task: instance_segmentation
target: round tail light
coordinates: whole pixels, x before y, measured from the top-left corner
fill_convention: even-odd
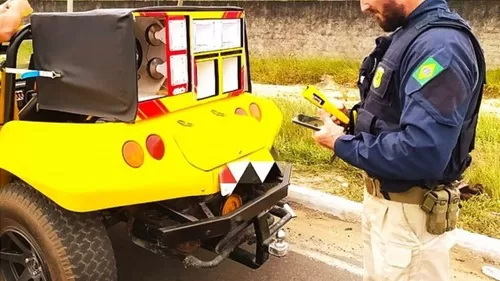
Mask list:
[[[124,159],[125,162],[130,166],[134,168],[138,168],[139,167],[143,164],[144,160],[144,152],[142,148],[137,142],[133,141],[128,141],[123,145],[122,150],[122,155]]]
[[[165,151],[165,146],[163,141],[160,136],[153,134],[149,136],[148,137],[146,141],[146,147],[148,151],[148,152],[154,159],[159,160],[163,158]]]
[[[236,114],[241,115],[247,115],[247,113],[244,109],[240,108],[237,108],[235,111]]]
[[[251,103],[249,109],[251,117],[252,116],[258,120],[260,121],[262,116],[260,108],[256,103]]]
[[[227,198],[222,207],[222,209],[221,214],[224,215],[228,214],[234,211],[242,206],[242,199],[239,195],[235,194],[232,194]]]

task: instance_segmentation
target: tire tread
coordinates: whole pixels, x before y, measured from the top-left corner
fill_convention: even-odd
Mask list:
[[[78,281],[88,280],[97,281],[117,281],[116,263],[113,248],[106,229],[97,213],[75,213],[63,209],[22,181],[15,181],[0,189],[0,196],[18,204],[35,217],[43,231],[55,246],[54,250],[63,266],[67,280]]]

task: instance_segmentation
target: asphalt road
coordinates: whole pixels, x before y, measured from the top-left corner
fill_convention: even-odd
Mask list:
[[[212,280],[223,281],[258,281],[262,280],[283,281],[313,280],[318,281],[362,281],[360,277],[304,255],[291,251],[287,257],[279,259],[271,256],[270,261],[258,270],[253,270],[230,260],[224,261],[219,267],[211,269],[185,269],[179,261],[158,256],[133,244],[128,238],[122,224],[110,230],[110,235],[115,248],[120,281],[197,281],[201,280],[208,281]]]

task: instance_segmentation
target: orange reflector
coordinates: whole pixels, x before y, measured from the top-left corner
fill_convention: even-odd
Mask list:
[[[222,215],[224,215],[228,214],[242,206],[242,200],[240,196],[236,194],[233,194],[227,198],[223,206],[222,211]]]
[[[133,141],[128,141],[123,145],[122,150],[122,154],[125,161],[128,165],[134,168],[138,168],[139,167],[143,164],[144,160],[144,152],[141,147],[137,142]]]
[[[258,120],[260,121],[262,116],[261,115],[261,111],[259,107],[256,103],[251,103],[249,109],[251,116],[252,116]]]
[[[247,115],[246,111],[245,110],[241,108],[237,108],[235,111],[236,114],[241,115]]]

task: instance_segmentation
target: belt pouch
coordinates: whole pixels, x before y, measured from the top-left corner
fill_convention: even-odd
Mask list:
[[[422,204],[421,208],[428,214],[427,217],[426,227],[428,232],[432,234],[439,235],[445,233],[448,228],[447,222],[447,218],[449,210],[448,206],[449,204],[449,194],[446,190],[442,189],[435,189],[437,190],[432,190],[426,193],[423,204]]]

